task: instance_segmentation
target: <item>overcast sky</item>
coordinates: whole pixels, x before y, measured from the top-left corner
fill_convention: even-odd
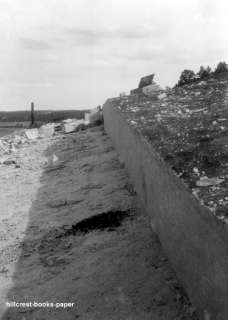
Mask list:
[[[115,96],[123,91],[127,92],[131,89],[137,87],[140,77],[152,73],[156,74],[156,80],[162,85],[174,85],[177,81],[180,73],[185,67],[197,71],[202,64],[214,66],[220,61],[228,61],[228,0],[222,0],[0,0],[0,110],[25,109],[29,107],[30,101],[34,101],[37,108],[51,108],[59,109],[71,107],[93,107],[99,104],[103,104],[107,98]]]

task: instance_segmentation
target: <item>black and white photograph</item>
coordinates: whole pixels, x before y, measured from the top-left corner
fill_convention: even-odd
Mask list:
[[[228,1],[221,0],[0,0],[0,320],[228,320],[228,18]]]

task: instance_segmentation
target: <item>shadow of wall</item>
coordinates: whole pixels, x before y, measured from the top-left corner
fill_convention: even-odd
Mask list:
[[[63,138],[54,142],[45,152],[45,156],[50,160],[48,165],[43,169],[43,173],[40,179],[41,185],[33,202],[29,212],[29,221],[26,229],[24,238],[20,245],[21,250],[19,258],[16,264],[14,273],[12,278],[13,284],[8,294],[7,301],[12,304],[5,312],[1,319],[4,320],[8,319],[13,320],[20,319],[47,319],[48,315],[55,319],[55,313],[50,306],[51,302],[60,302],[69,300],[65,288],[59,286],[56,280],[65,268],[68,262],[63,253],[67,252],[66,242],[61,235],[65,232],[64,225],[64,220],[67,226],[69,221],[68,214],[68,209],[64,199],[69,189],[69,183],[72,177],[75,173],[75,169],[67,164],[78,155],[72,151],[72,138],[67,140]],[[72,307],[70,310],[58,310],[58,320],[62,317],[66,319],[75,312]],[[21,303],[28,303],[23,307],[13,307],[14,302]],[[74,147],[74,151],[83,147],[83,142]],[[39,308],[32,303],[40,303],[47,307]],[[54,164],[53,158],[53,154],[58,161]],[[77,196],[73,199],[77,204]],[[36,316],[32,315],[36,309]]]

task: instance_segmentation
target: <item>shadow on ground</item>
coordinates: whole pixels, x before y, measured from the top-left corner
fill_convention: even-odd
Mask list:
[[[168,319],[195,319],[193,311],[166,258],[162,252],[158,239],[151,231],[147,220],[137,209],[135,193],[131,187],[124,168],[120,164],[107,136],[103,134],[102,126],[90,130],[63,136],[45,151],[45,156],[49,159],[49,163],[44,169],[40,180],[42,184],[38,191],[29,213],[29,219],[24,238],[20,245],[20,255],[15,268],[12,287],[8,293],[7,301],[11,304],[0,320],[9,320],[88,319],[117,319]],[[14,302],[28,304],[13,308]]]

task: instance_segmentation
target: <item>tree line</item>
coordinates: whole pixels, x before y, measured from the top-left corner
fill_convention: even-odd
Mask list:
[[[214,71],[208,66],[207,67],[201,66],[199,71],[196,73],[192,70],[187,69],[183,70],[178,81],[178,82],[175,87],[178,87],[183,85],[192,83],[199,80],[204,80],[214,75],[226,72],[228,71],[228,64],[225,62],[219,62]]]
[[[50,122],[60,121],[65,119],[72,118],[80,119],[84,118],[84,115],[87,110],[49,110],[51,111],[45,110],[39,110],[35,111],[35,121]],[[17,122],[30,121],[31,119],[31,115],[30,111],[0,111],[0,121],[3,122]]]

